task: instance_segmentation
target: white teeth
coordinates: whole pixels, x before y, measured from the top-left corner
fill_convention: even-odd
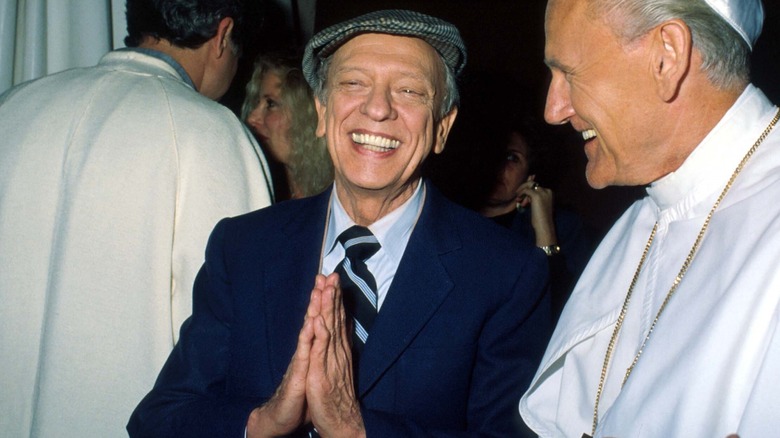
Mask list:
[[[588,140],[597,136],[597,132],[593,129],[589,129],[581,132],[583,139],[587,141]]]
[[[389,150],[398,148],[400,141],[386,138],[375,135],[355,133],[350,134],[354,142],[363,145],[366,149],[377,152],[383,152]]]

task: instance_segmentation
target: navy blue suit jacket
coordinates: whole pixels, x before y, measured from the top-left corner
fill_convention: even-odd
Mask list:
[[[357,389],[368,437],[481,435],[486,436],[517,436],[523,430],[517,407],[520,396],[528,386],[546,346],[551,328],[548,297],[544,293],[547,274],[545,258],[534,247],[521,245],[506,230],[450,202],[428,184],[425,204],[361,357]],[[293,355],[319,264],[330,191],[316,197],[286,202],[236,218],[222,220],[214,229],[207,248],[206,262],[195,281],[193,315],[183,324],[180,340],[173,350],[154,387],[134,412],[127,429],[132,437],[242,437],[249,412],[272,397]]]

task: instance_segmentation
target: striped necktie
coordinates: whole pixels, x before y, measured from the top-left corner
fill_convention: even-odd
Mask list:
[[[353,356],[357,366],[357,359],[367,339],[372,325],[377,314],[377,287],[375,279],[366,266],[365,261],[375,254],[381,246],[375,236],[365,227],[355,225],[344,231],[338,238],[345,251],[345,257],[335,270],[339,274],[346,313],[353,318],[354,329],[353,334]]]

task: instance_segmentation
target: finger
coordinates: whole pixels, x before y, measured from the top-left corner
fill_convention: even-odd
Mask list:
[[[348,321],[347,313],[344,304],[343,290],[340,285],[336,285],[334,289],[334,299],[336,308],[337,316],[338,321],[341,329],[341,336],[347,339],[348,345],[350,341],[350,336],[347,334],[351,333]]]
[[[313,318],[317,316],[321,313],[322,291],[323,290],[315,288],[312,292],[310,296],[310,301],[309,305],[307,309],[307,318]]]
[[[517,189],[516,193],[518,196],[533,197],[538,193],[538,189],[534,191],[534,187],[537,186],[538,188],[538,183],[533,181],[529,181],[520,185]]]
[[[334,286],[328,285],[323,288],[321,295],[322,296],[321,305],[321,314],[328,329],[331,330],[335,327],[334,316]]]
[[[279,428],[278,432],[285,434],[301,424],[301,420],[307,416],[305,404],[306,396],[306,383],[309,367],[309,359],[311,344],[313,337],[312,320],[307,318],[299,334],[296,350],[279,386],[273,396],[262,408],[255,419],[261,423],[270,421],[273,426]]]
[[[334,288],[334,306],[335,316],[337,323],[337,332],[338,337],[337,341],[340,348],[349,352],[351,358],[351,339],[352,327],[345,308],[343,300],[343,290],[338,286]]]
[[[347,331],[346,316],[346,312],[343,305],[341,292],[341,288],[328,286],[323,292],[329,302],[327,312],[332,313],[332,326],[328,327],[330,335],[330,339],[324,371],[329,375],[334,376],[343,376],[344,370],[351,370],[351,341],[350,337],[351,331]],[[337,380],[342,380],[342,377],[338,377]]]
[[[296,354],[301,354],[303,358],[308,359],[310,350],[311,343],[314,337],[314,332],[313,323],[314,319],[309,318],[304,321],[304,325],[299,333],[298,342],[296,349]]]
[[[287,383],[291,383],[297,386],[299,380],[304,381],[308,370],[312,344],[314,337],[313,320],[307,318],[304,322],[303,326],[299,333],[297,346],[291,362],[283,379],[283,386]]]
[[[328,360],[331,355],[332,344],[336,331],[333,312],[333,300],[334,288],[327,284],[319,293],[320,313],[314,318],[312,318],[312,326],[314,334],[314,340],[312,344],[311,357],[310,361],[315,370],[310,377],[314,377],[315,381],[321,376],[326,373]]]
[[[328,328],[323,317],[320,314],[318,317],[311,319],[312,330],[313,334],[313,341],[311,344],[310,356],[312,362],[318,358],[322,358],[328,346],[331,336],[331,332]]]
[[[323,290],[323,315],[327,328],[330,333],[330,340],[329,345],[332,349],[339,340],[342,332],[343,317],[339,311],[341,303],[337,301],[337,288],[329,285]]]
[[[517,191],[516,202],[519,206],[524,208],[528,206],[531,202],[530,196],[527,193],[528,190],[522,190],[522,189]]]
[[[519,186],[519,189],[531,189],[534,185],[538,185],[538,183],[532,180],[530,180],[523,183]]]
[[[306,319],[298,337],[298,344],[291,363],[290,370],[293,375],[301,376],[302,374],[304,377],[308,369],[311,352],[312,343],[314,339],[313,319]]]
[[[339,274],[335,272],[327,276],[325,279],[326,282],[325,285],[330,285],[336,287],[336,286],[340,285],[340,281]]]
[[[309,360],[309,373],[307,377],[309,382],[318,381],[323,374],[328,352],[328,346],[330,341],[331,335],[321,315],[311,319],[311,324],[313,335],[313,340],[311,344]]]
[[[325,286],[326,282],[326,278],[325,276],[321,274],[317,274],[315,277],[315,283],[314,288],[319,289],[323,289]]]

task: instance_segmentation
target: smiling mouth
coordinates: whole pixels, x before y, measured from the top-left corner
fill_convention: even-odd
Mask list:
[[[400,145],[400,141],[386,138],[380,136],[368,134],[352,133],[351,137],[354,142],[361,145],[368,150],[376,152],[384,152],[397,149]]]
[[[589,130],[582,131],[581,134],[584,140],[586,141],[591,139],[597,136],[597,132],[593,129],[587,129]]]

